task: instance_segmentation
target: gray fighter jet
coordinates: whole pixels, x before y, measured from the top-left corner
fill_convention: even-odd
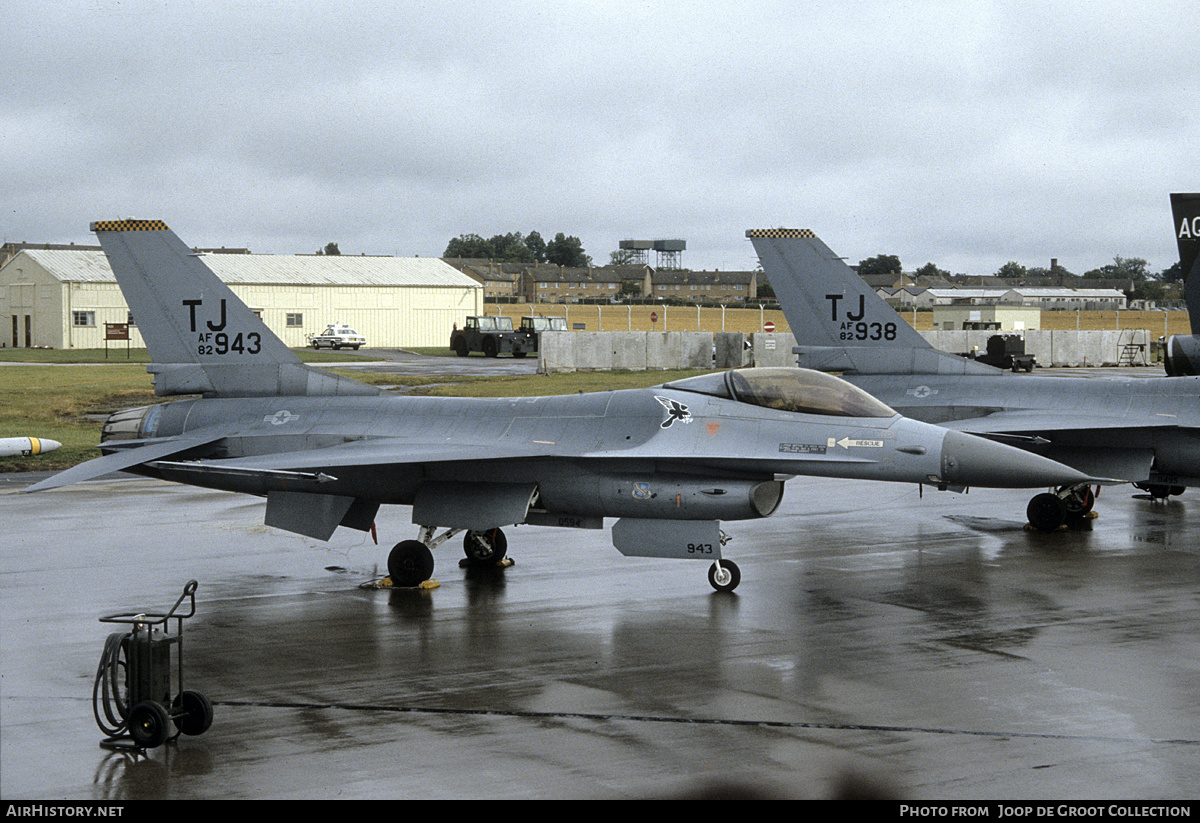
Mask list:
[[[1019,375],[956,355],[936,350],[810,230],[773,229],[747,231],[796,339],[799,366],[836,373],[909,418],[934,423],[1026,449],[1094,476],[1132,482],[1159,498],[1200,484],[1200,377],[1131,378],[1118,376],[1090,377]],[[1092,510],[1097,490],[1086,484],[1063,484],[1054,491],[1034,496],[1026,509],[1029,522],[1040,530],[1052,530]]]
[[[409,504],[420,537],[396,544],[386,563],[393,585],[416,586],[433,574],[432,548],[460,532],[470,562],[494,564],[506,555],[507,540],[501,528],[518,523],[602,529],[604,517],[619,518],[612,528],[613,544],[626,555],[713,560],[708,577],[717,590],[732,590],[741,578],[737,566],[721,554],[726,539],[718,521],[770,516],[780,502],[786,476],[802,475],[889,480],[944,486],[1031,487],[1085,483],[1089,476],[1028,452],[904,418],[866,393],[830,375],[793,368],[712,373],[647,389],[554,397],[483,399],[388,396],[365,384],[306,366],[160,221],[124,220],[92,224],[154,360],[150,367],[157,395],[200,395],[116,413],[106,422],[100,448],[106,454],[28,488],[43,490],[121,470],[188,484],[263,496],[267,525],[325,540],[340,526],[369,531],[381,504]]]

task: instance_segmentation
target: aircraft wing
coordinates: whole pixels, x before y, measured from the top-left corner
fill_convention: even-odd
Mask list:
[[[1137,428],[1173,427],[1179,425],[1175,417],[1166,415],[1137,421],[1133,426],[1129,419],[1102,415],[1067,415],[1036,411],[1004,411],[980,417],[942,423],[947,428],[974,434],[1009,445],[1026,448],[1097,478],[1109,478],[1104,484],[1114,482],[1145,482],[1150,475],[1155,458],[1154,450],[1149,448],[1121,448],[1112,446],[1116,431]],[[1064,439],[1055,440],[1057,434],[1069,435]]]
[[[328,447],[234,458],[202,460],[183,464],[193,470],[244,474],[313,471],[330,471],[339,467],[357,467],[381,465],[399,465],[438,462],[462,462],[547,456],[553,454],[551,445],[520,443],[512,444],[453,442],[421,443],[406,439],[378,438],[360,440]]]
[[[1162,415],[1137,419],[1135,423],[1128,417],[1092,414],[1075,412],[1067,414],[1060,411],[1031,410],[1027,411],[1000,411],[982,416],[938,423],[945,428],[982,435],[998,434],[1019,435],[1033,435],[1058,431],[1106,430],[1140,428],[1168,428],[1180,425],[1178,418],[1172,415]]]

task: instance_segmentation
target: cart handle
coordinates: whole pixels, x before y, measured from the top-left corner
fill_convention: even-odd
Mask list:
[[[165,613],[144,612],[134,613],[120,613],[99,618],[99,622],[112,623],[126,623],[141,624],[149,626],[163,624],[173,617],[181,621],[195,615],[195,592],[198,585],[197,581],[193,579],[186,584],[182,593],[170,610]],[[185,598],[189,600],[189,613],[175,615]]]

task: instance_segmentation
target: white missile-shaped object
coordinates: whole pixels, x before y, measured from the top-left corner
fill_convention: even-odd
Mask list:
[[[31,456],[52,451],[60,448],[61,444],[57,441],[49,439],[30,437],[10,437],[8,438],[0,438],[0,457],[23,456]]]

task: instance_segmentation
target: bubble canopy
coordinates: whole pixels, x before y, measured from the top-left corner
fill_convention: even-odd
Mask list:
[[[830,374],[799,368],[751,368],[704,375],[664,384],[664,388],[700,393],[776,410],[817,415],[863,418],[890,418],[897,415],[895,411],[863,390]]]

